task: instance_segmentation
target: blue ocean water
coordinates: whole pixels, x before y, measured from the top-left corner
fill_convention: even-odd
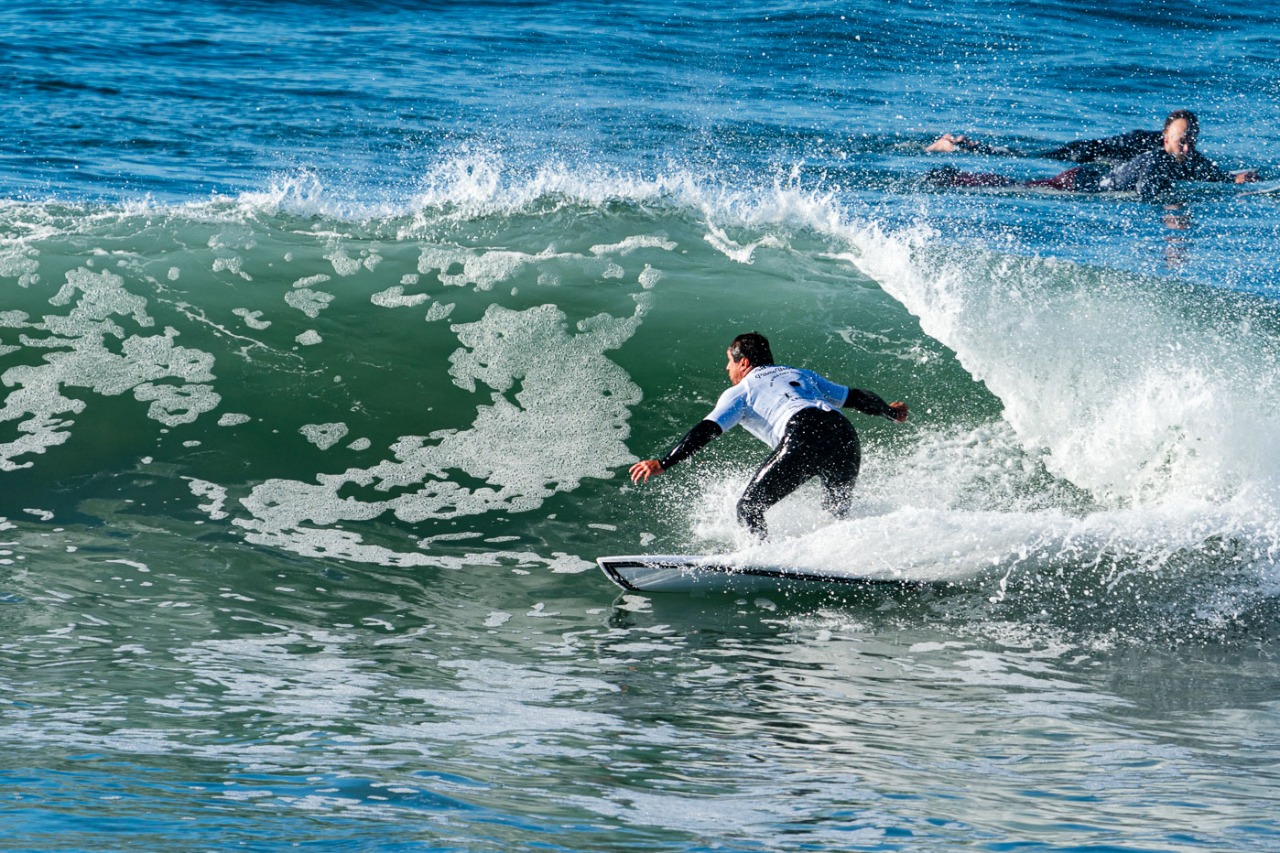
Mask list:
[[[707,9],[647,3],[80,2],[0,8],[0,101],[8,118],[0,149],[0,837],[10,850],[954,850],[1280,850],[1276,806],[1280,617],[1280,310],[1273,272],[1280,242],[1280,165],[1267,137],[1279,117],[1280,13],[1245,3],[740,2]],[[736,433],[642,489],[626,481],[628,464],[666,451],[724,389],[724,344],[748,328],[767,332],[781,358],[912,405],[907,426],[858,418],[866,459],[852,518],[834,523],[807,489],[770,511],[771,542],[752,546],[734,523],[734,504],[763,447]],[[936,189],[923,178],[938,166],[1040,178],[1064,167],[1038,157],[925,153],[940,132],[960,132],[1023,151],[1160,124],[1173,107],[1198,111],[1202,150],[1228,170],[1256,169],[1259,183],[1196,185],[1157,205],[1123,194]],[[738,552],[766,562],[945,582],[932,592],[622,596],[592,564],[601,553]]]

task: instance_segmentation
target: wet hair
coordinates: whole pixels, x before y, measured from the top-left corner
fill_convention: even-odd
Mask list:
[[[735,362],[745,357],[753,367],[772,365],[774,361],[768,340],[756,331],[739,335],[733,340],[729,348],[730,355]]]
[[[1167,130],[1170,124],[1179,119],[1187,121],[1187,134],[1192,141],[1197,140],[1199,129],[1197,117],[1194,112],[1186,109],[1178,109],[1170,113],[1167,117],[1164,124],[1164,129]]]

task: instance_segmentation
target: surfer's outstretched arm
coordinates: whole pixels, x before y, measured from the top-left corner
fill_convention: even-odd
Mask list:
[[[850,388],[842,407],[855,409],[867,415],[883,417],[899,422],[907,421],[908,413],[908,406],[903,402],[887,403],[875,393],[862,389]]]
[[[945,133],[923,149],[930,153],[942,153],[965,152],[989,155],[1024,156],[1024,152],[1005,146],[986,143],[961,134]]]
[[[630,475],[634,484],[646,481],[651,477],[662,473],[666,470],[691,456],[723,433],[721,427],[713,421],[703,419],[687,433],[662,460],[655,459],[643,460],[631,466]]]

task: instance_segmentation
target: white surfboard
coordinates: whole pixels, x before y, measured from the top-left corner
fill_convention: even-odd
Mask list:
[[[596,561],[610,580],[625,590],[642,592],[755,591],[766,589],[776,590],[796,584],[812,587],[822,585],[893,587],[903,589],[922,588],[925,584],[918,581],[874,575],[860,575],[795,568],[749,565],[734,566],[728,557],[713,555],[637,555],[600,557]]]
[[[1238,194],[1242,196],[1271,195],[1280,193],[1280,181],[1270,181],[1266,182],[1259,182],[1252,185],[1250,189],[1242,191]]]

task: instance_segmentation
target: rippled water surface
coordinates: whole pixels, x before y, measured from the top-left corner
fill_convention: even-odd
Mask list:
[[[1276,848],[1280,436],[1275,153],[1255,140],[1276,122],[1277,18],[1260,6],[932,3],[667,8],[649,4],[82,2],[0,9],[0,99],[12,121],[0,145],[0,829],[9,850],[711,851],[981,850],[1250,851]],[[666,451],[721,393],[725,342],[750,328],[768,333],[780,359],[911,404],[906,426],[853,415],[866,456],[852,517],[835,523],[805,489],[770,511],[771,542],[754,546],[734,524],[734,503],[764,447],[736,432],[642,489],[625,480],[628,464]],[[962,131],[1022,150],[1158,124],[1176,106],[1200,113],[1202,149],[1227,169],[1257,169],[1259,184],[1193,186],[1167,204],[1046,192],[938,191],[922,178],[939,165],[1035,177],[1063,167],[1034,157],[925,154],[937,133]],[[797,589],[706,595],[623,594],[594,566],[597,555],[711,552],[833,573],[875,571],[925,583],[915,590]]]

